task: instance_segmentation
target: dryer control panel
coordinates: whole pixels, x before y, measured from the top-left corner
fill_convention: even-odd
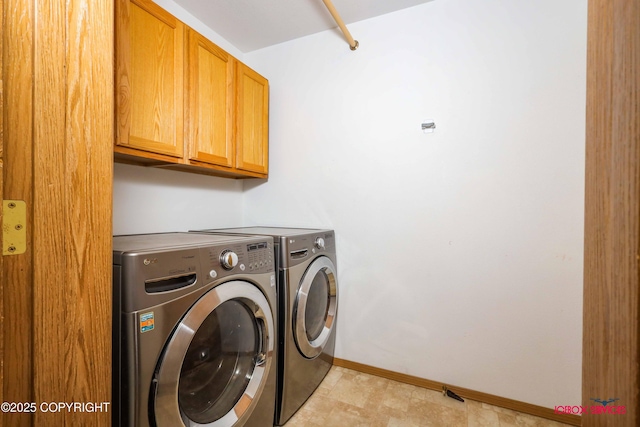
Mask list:
[[[317,232],[292,236],[281,236],[280,243],[283,257],[282,268],[289,268],[307,261],[316,256],[328,253],[335,253],[335,233],[331,230]]]

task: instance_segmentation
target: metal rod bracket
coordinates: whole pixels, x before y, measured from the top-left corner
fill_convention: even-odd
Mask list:
[[[349,44],[351,50],[354,51],[358,48],[359,44],[357,40],[354,40],[335,7],[331,0],[322,0],[330,13],[345,36]]]

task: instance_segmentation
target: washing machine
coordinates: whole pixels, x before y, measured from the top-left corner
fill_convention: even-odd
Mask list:
[[[333,230],[271,227],[245,227],[196,231],[200,233],[215,233],[243,235],[257,235],[273,237],[278,277],[279,313],[278,386],[275,424],[283,426],[317,388],[333,364],[336,329],[336,319],[338,303],[338,288],[335,234]]]
[[[256,237],[165,233],[157,234],[118,236],[113,237],[113,398],[112,425],[124,427],[179,427],[204,426],[217,427],[240,426],[263,427],[272,425],[276,396],[277,309],[276,280],[273,240],[267,236]]]

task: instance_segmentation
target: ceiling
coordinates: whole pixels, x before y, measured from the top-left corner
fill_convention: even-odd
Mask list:
[[[173,0],[244,53],[338,27],[325,6],[322,0]],[[347,25],[352,23],[424,3],[431,0],[333,0],[333,4]],[[352,34],[356,40],[356,34]]]

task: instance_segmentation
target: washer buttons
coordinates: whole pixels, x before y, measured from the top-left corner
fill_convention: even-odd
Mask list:
[[[215,270],[211,270],[209,273],[209,276],[213,279],[215,279],[217,276],[217,272]]]

